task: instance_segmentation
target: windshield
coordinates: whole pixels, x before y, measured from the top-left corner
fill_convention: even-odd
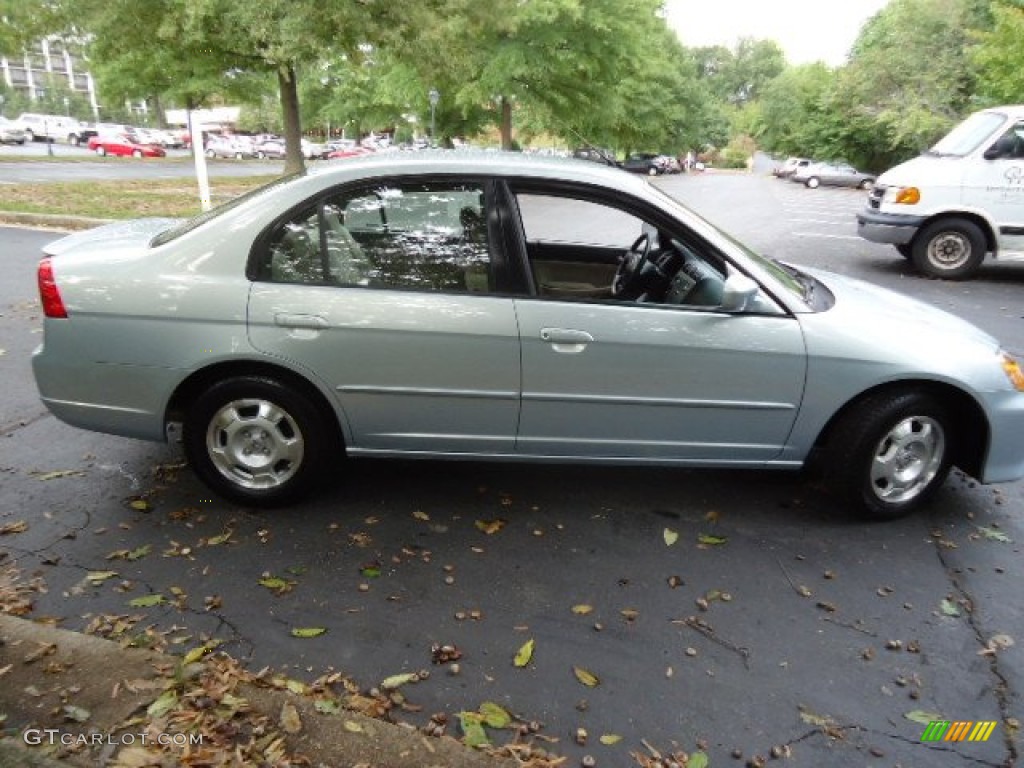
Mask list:
[[[150,247],[158,247],[171,241],[214,219],[253,198],[304,175],[304,171],[281,177],[232,199],[212,209],[180,223],[156,235],[150,242]]]
[[[1006,119],[1006,114],[988,111],[973,114],[957,126],[948,134],[931,148],[927,154],[933,155],[962,157],[973,151],[996,131]]]
[[[814,280],[793,268],[759,254],[726,232],[720,229],[694,211],[681,205],[679,201],[669,195],[661,189],[647,182],[656,194],[676,208],[682,207],[688,215],[698,218],[707,226],[713,229],[722,237],[728,240],[744,253],[758,267],[773,278],[787,290],[801,300],[808,301],[808,289],[807,280]]]

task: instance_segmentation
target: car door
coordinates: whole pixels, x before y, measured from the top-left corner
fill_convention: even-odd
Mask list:
[[[515,300],[522,345],[522,407],[516,451],[525,455],[728,463],[760,463],[778,456],[790,432],[802,397],[806,363],[804,340],[798,321],[769,302],[760,302],[758,312],[727,313],[708,306],[668,303],[672,292],[655,302],[531,295]],[[673,232],[611,202],[586,199],[586,192],[549,194],[526,186],[515,191],[529,254],[539,238],[579,237],[582,229],[591,231],[599,246],[629,249],[641,232],[658,231],[662,243],[652,257],[678,263],[684,254],[708,274],[724,279],[728,267],[710,247],[682,228]],[[684,283],[690,279],[680,268],[671,284]],[[612,220],[622,224],[618,233],[606,226]],[[673,235],[679,239],[671,247],[663,241]]]
[[[512,453],[519,410],[519,342],[513,300],[494,292],[496,240],[488,231],[487,185],[479,181],[383,182],[337,190],[291,214],[261,237],[254,249],[255,277],[249,305],[249,334],[254,346],[315,373],[336,396],[346,415],[349,453],[435,452],[467,455]]]

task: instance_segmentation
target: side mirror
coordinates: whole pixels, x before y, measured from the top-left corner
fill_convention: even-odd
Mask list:
[[[758,284],[748,277],[739,273],[735,273],[728,276],[724,284],[721,303],[718,309],[724,312],[743,312],[758,293],[759,288]]]
[[[1001,157],[1013,155],[1016,151],[1017,137],[1012,133],[1007,133],[1002,136],[990,147],[984,152],[983,157],[987,160],[993,160]]]

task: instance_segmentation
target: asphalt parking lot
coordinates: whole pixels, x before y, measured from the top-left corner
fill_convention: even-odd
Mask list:
[[[369,689],[391,675],[427,669],[427,679],[403,688],[410,709],[399,716],[419,725],[433,712],[455,713],[492,701],[538,726],[548,748],[575,765],[588,753],[601,766],[637,765],[632,752],[702,749],[715,767],[778,754],[784,766],[1011,766],[1018,760],[1024,668],[1020,635],[1024,482],[986,488],[955,474],[927,512],[891,524],[866,524],[837,510],[825,479],[767,473],[358,460],[346,462],[325,494],[292,508],[265,513],[234,507],[210,496],[185,467],[178,448],[77,432],[44,414],[31,381],[29,357],[40,336],[34,272],[37,253],[52,234],[0,228],[0,502],[0,566],[40,580],[30,617],[122,639],[159,631],[184,650],[211,640],[255,669],[268,664],[302,680],[339,669]],[[864,193],[802,187],[765,178],[708,174],[662,180],[665,188],[761,251],[891,285],[960,313],[999,336],[1010,349],[1024,351],[1019,298],[1024,268],[991,267],[969,285],[917,279],[900,257],[856,238],[852,216]],[[921,743],[929,720],[998,722],[988,741]],[[457,662],[434,663],[439,644],[458,649]],[[532,657],[521,667],[513,659],[532,639]],[[294,629],[323,629],[314,637],[295,637]]]

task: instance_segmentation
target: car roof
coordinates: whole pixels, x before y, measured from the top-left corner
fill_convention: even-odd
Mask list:
[[[311,167],[306,173],[317,176],[332,174],[348,177],[364,175],[419,174],[478,174],[507,177],[525,177],[610,186],[640,194],[650,185],[646,180],[613,167],[576,158],[541,156],[507,151],[455,150],[425,150],[417,153],[390,152],[340,159]]]

